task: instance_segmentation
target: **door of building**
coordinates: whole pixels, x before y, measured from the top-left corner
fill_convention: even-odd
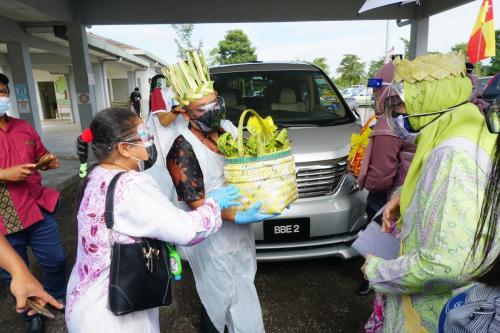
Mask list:
[[[52,80],[47,82],[38,82],[39,91],[43,112],[43,116],[45,120],[50,119],[57,119],[58,109],[56,96],[54,83]]]

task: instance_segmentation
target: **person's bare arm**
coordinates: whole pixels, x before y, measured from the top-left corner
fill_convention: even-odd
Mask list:
[[[158,118],[162,126],[166,127],[168,126],[177,118],[177,114],[170,112],[160,112],[158,113],[157,114]]]
[[[12,281],[10,287],[12,293],[16,299],[16,310],[19,312],[23,312],[27,306],[26,303],[27,298],[32,298],[39,304],[44,306],[48,303],[57,308],[62,309],[63,305],[59,303],[50,295],[45,291],[39,281],[33,276],[24,262],[14,249],[10,245],[7,241],[4,236],[0,235],[0,267],[4,269],[10,273],[12,277]],[[34,310],[30,310],[28,314],[32,315],[36,313]]]
[[[26,180],[32,173],[35,168],[35,164],[22,164],[18,165],[8,168],[0,169],[0,181],[14,182],[18,182]]]

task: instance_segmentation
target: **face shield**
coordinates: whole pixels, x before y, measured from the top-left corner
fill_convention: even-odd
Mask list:
[[[148,156],[147,160],[142,161],[138,161],[139,163],[139,170],[143,171],[148,169],[153,166],[156,161],[157,157],[157,151],[156,147],[154,143],[154,137],[150,134],[148,129],[146,125],[142,124],[137,126],[137,136],[128,140],[122,142],[133,145],[139,145],[145,147]]]
[[[226,113],[226,109],[224,101],[222,97],[217,97],[215,100],[203,106],[199,107],[196,111],[202,114],[196,118],[193,117],[193,111],[188,109],[191,119],[198,127],[202,132],[207,133],[211,132],[216,131],[220,128],[222,119],[225,119]]]

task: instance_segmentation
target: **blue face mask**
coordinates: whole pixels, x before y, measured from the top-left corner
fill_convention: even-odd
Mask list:
[[[6,114],[10,109],[10,99],[7,97],[0,97],[0,117]]]

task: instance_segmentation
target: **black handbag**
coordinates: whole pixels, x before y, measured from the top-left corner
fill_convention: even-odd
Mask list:
[[[142,238],[141,242],[126,244],[112,243],[108,304],[109,310],[118,316],[138,311],[172,304],[171,277],[167,250],[165,242],[149,238]],[[114,194],[117,181],[124,172],[120,172],[112,178],[107,190],[104,215],[106,225],[110,232],[114,224]]]

